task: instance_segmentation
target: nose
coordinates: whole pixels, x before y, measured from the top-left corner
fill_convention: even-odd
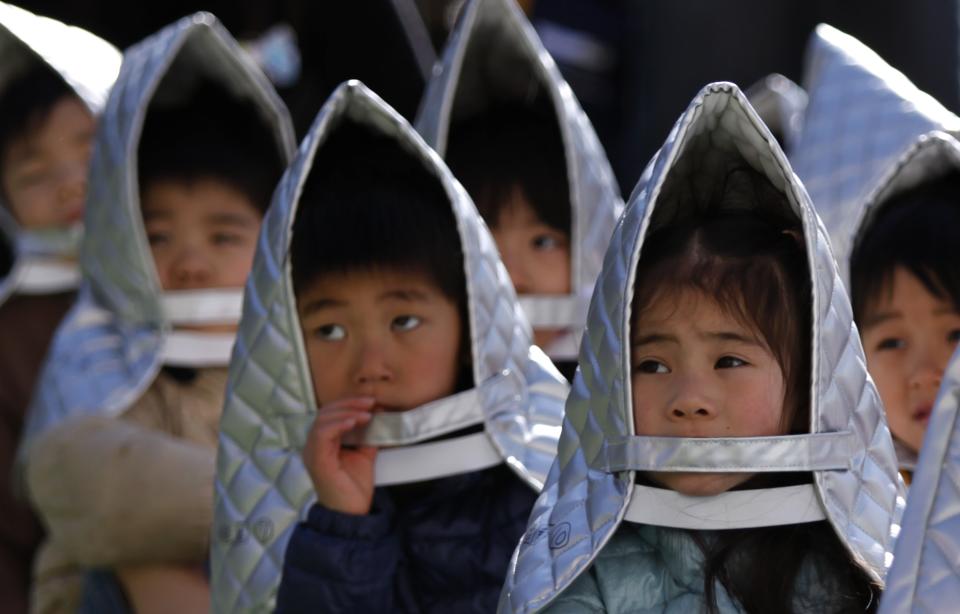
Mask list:
[[[388,363],[384,341],[371,336],[361,340],[360,345],[357,351],[354,373],[354,380],[363,393],[373,393],[378,385],[389,382],[393,379],[393,373]]]
[[[198,248],[192,246],[184,246],[179,251],[171,263],[170,270],[170,277],[173,287],[167,289],[178,289],[182,290],[206,288],[211,286],[212,273],[210,264]]]
[[[909,377],[909,384],[912,389],[925,389],[932,388],[937,390],[940,386],[943,373],[951,356],[947,351],[938,352],[930,347],[918,348],[911,365]]]
[[[676,393],[668,407],[668,419],[675,421],[697,420],[695,421],[711,420],[717,417],[718,413],[717,403],[711,399],[705,382],[693,376],[686,376],[679,381]]]

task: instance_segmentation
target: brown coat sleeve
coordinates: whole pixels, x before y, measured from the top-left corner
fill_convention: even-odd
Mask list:
[[[39,437],[31,447],[27,459],[27,485],[31,498],[47,524],[52,540],[72,559],[84,566],[114,566],[152,562],[190,563],[205,561],[212,522],[215,451],[127,421],[101,417],[83,417],[66,421]]]

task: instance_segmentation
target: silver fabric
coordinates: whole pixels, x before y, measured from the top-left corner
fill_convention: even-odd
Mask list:
[[[606,441],[603,450],[589,466],[606,472],[635,471],[746,472],[766,472],[832,470],[846,470],[856,451],[857,441],[852,432],[833,432],[771,437],[705,438],[692,440],[687,438],[636,436]]]
[[[148,387],[161,367],[163,347],[172,327],[163,314],[160,285],[144,231],[137,181],[137,151],[147,106],[160,97],[189,96],[191,84],[202,74],[221,84],[238,97],[248,98],[260,113],[262,128],[275,136],[278,160],[288,161],[294,149],[294,135],[288,113],[271,85],[211,14],[198,13],[173,24],[127,50],[120,73],[107,103],[97,131],[84,224],[87,232],[80,255],[84,279],[76,302],[55,334],[28,417],[22,448],[29,446],[37,434],[68,417],[83,414],[115,415],[125,410]]]
[[[358,81],[341,84],[321,110],[275,195],[263,226],[261,239],[246,289],[243,315],[231,368],[220,436],[212,559],[213,609],[218,612],[268,612],[273,606],[283,564],[285,550],[293,528],[315,499],[313,487],[301,460],[298,441],[303,441],[303,430],[317,410],[293,292],[288,255],[293,221],[298,209],[300,191],[311,170],[315,154],[343,118],[349,118],[396,140],[442,182],[458,225],[463,252],[469,310],[473,374],[485,431],[504,461],[530,486],[540,488],[555,454],[566,389],[564,380],[544,354],[531,343],[531,333],[490,234],[464,190],[453,178],[441,160],[396,112]],[[504,385],[484,385],[498,376]]]
[[[960,352],[956,352],[946,370],[927,429],[917,468],[913,475],[908,503],[903,518],[903,528],[896,545],[894,561],[880,605],[880,614],[909,612],[920,613],[954,612],[960,600],[960,476],[960,419]]]
[[[891,441],[876,389],[869,378],[847,298],[824,229],[779,146],[735,84],[717,83],[704,87],[677,122],[662,148],[645,172],[613,236],[594,292],[579,360],[580,367],[568,400],[557,460],[532,513],[527,530],[512,559],[500,604],[501,612],[533,612],[546,606],[590,565],[621,523],[634,488],[634,471],[611,473],[592,468],[608,444],[634,435],[630,367],[629,327],[634,277],[643,241],[650,229],[690,215],[677,201],[675,190],[708,190],[734,166],[747,164],[765,175],[785,196],[793,215],[801,219],[813,290],[811,412],[811,433],[851,432],[856,439],[846,470],[814,471],[814,483],[828,519],[849,551],[871,577],[881,582],[886,574],[904,500]],[[696,446],[696,439],[687,439],[676,446]],[[771,201],[760,201],[757,206],[777,206]]]
[[[173,325],[190,324],[238,324],[241,314],[243,293],[241,288],[216,288],[212,289],[171,291],[164,292],[161,297],[163,311],[168,321]]]
[[[601,267],[604,252],[614,227],[623,210],[623,201],[607,158],[589,120],[531,25],[513,0],[469,0],[464,6],[426,89],[415,124],[422,137],[442,156],[446,155],[449,134],[459,120],[481,112],[492,104],[526,100],[539,90],[546,92],[556,115],[564,145],[571,204],[571,293],[567,296],[537,296],[533,302],[522,299],[527,316],[534,327],[559,327],[575,329],[578,339],[585,321],[585,309]],[[576,356],[554,356],[562,359]]]
[[[797,174],[806,186],[812,201],[829,232],[836,255],[846,253],[850,219],[865,193],[896,160],[907,146],[920,135],[938,129],[955,132],[960,130],[960,119],[927,94],[921,91],[904,76],[858,40],[822,23],[815,30],[808,45],[804,82],[809,98],[803,128],[790,152],[790,160]]]
[[[61,77],[95,116],[100,114],[120,67],[121,53],[108,42],[86,31],[46,17],[39,16],[13,5],[0,1],[0,93],[9,82],[37,65],[44,65]],[[24,247],[20,241],[22,233],[4,203],[0,202],[0,249],[11,249],[17,260],[22,256]],[[58,256],[63,254],[62,244],[48,234],[30,239],[34,255]],[[0,305],[17,289],[17,281],[22,278],[16,260],[13,266],[0,280]],[[76,255],[76,244],[71,255]]]
[[[808,102],[807,93],[798,85],[783,75],[771,74],[747,89],[745,93],[752,106],[773,134],[777,136],[782,148],[789,150],[793,145],[802,129],[804,115]]]

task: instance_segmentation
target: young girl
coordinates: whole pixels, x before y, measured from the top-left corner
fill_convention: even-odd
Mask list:
[[[548,358],[534,345],[490,235],[464,191],[435,154],[400,116],[357,81],[340,86],[321,110],[274,197],[251,274],[221,427],[213,565],[214,610],[257,610],[300,611],[427,612],[488,612],[494,610],[509,558],[553,459],[567,386]]]
[[[610,236],[624,206],[614,176],[590,122],[525,16],[513,0],[474,0],[465,4],[425,93],[415,126],[429,144],[444,157],[456,177],[463,183],[490,229],[526,314],[534,328],[534,341],[553,359],[568,378],[572,378],[588,301]]]
[[[501,611],[723,612],[860,611],[876,608],[902,500],[891,446],[875,389],[868,381],[857,343],[850,340],[851,321],[825,236],[778,146],[735,86],[721,83],[706,87],[679,121],[650,168],[611,243],[593,299],[579,376],[568,401],[558,460],[514,557],[501,600]]]

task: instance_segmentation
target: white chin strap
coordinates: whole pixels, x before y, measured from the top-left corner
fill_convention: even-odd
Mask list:
[[[684,495],[671,490],[650,487],[635,484],[625,515],[625,521],[642,524],[687,529],[716,530],[799,524],[825,520],[826,516],[813,484],[807,484],[767,489],[728,491],[717,495],[700,497]]]
[[[235,325],[239,323],[242,308],[243,290],[231,288],[165,292],[161,299],[165,317],[175,328],[166,335],[161,357],[165,365],[171,366],[201,368],[208,367],[221,367],[229,365],[236,336],[236,332],[208,332],[177,329],[178,326]]]
[[[81,275],[78,265],[74,262],[67,261],[51,258],[29,257],[22,257],[15,265],[16,281],[14,285],[16,293],[27,295],[41,295],[52,294],[74,290],[79,287]]]
[[[377,455],[374,468],[375,484],[379,486],[385,486],[424,481],[487,469],[502,464],[503,460],[486,433],[481,431],[470,435],[433,442],[403,447],[381,449]]]
[[[223,288],[164,292],[161,299],[163,311],[166,318],[174,327],[188,325],[235,324],[239,323],[242,311],[243,288]]]

